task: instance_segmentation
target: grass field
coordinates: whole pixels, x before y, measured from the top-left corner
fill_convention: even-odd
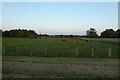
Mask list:
[[[83,39],[79,39],[82,41],[80,43],[76,43],[77,38],[66,38],[70,41],[66,43],[61,40],[66,39],[64,38],[50,38],[34,39],[26,39],[20,38],[22,39],[18,38],[4,38],[3,41],[3,46],[5,47],[5,51],[3,50],[4,51],[3,54],[4,52],[6,53],[2,55],[5,56],[3,55],[8,56],[30,56],[32,52],[32,56],[39,56],[43,57],[41,56],[54,57],[83,57],[87,58],[88,56],[88,58],[92,57],[99,58],[108,58],[108,50],[109,48],[113,49],[111,51],[111,55],[110,57],[114,58],[118,58],[118,45],[117,38],[115,42],[115,40],[109,39],[110,40],[106,39],[103,39],[101,42],[101,38],[99,41],[95,39],[89,42],[87,42]],[[47,48],[46,52],[47,52],[45,56],[45,48]],[[19,51],[17,48],[15,47],[19,47]],[[78,48],[78,51],[76,51],[76,48]],[[91,56],[93,52],[94,56]],[[92,48],[94,48],[93,51],[92,53]],[[108,40],[108,42],[105,41]],[[114,43],[112,42],[114,41]],[[76,54],[77,52],[77,56]],[[111,40],[111,43],[110,41]]]
[[[95,59],[89,58],[71,58],[63,57],[59,58],[55,57],[51,58],[45,57],[34,57],[20,56],[22,57],[14,56],[4,56],[3,59],[3,78],[36,78],[117,78],[118,76],[118,59],[110,59],[100,58],[102,59],[94,58]]]
[[[76,43],[76,40],[79,38],[67,38],[70,41],[66,43],[65,44],[62,40],[66,38],[50,38],[35,39],[15,38],[3,38],[2,41],[3,52],[2,53],[2,69],[2,77],[5,78],[117,78],[118,76],[118,48],[119,46],[117,41],[111,41],[110,43],[110,39],[107,43],[107,40],[99,40],[93,39],[89,42],[86,42],[86,39],[80,39],[80,43]],[[112,49],[110,59],[108,56],[108,48],[110,48]],[[92,51],[92,47],[94,50],[93,49],[94,56],[91,56]],[[76,48],[78,48],[77,55],[76,57]],[[45,56],[45,48],[47,49],[46,52],[47,52]],[[5,48],[5,53],[4,50],[4,46]],[[19,49],[17,48],[15,47],[19,47]],[[31,54],[32,52],[32,56]]]

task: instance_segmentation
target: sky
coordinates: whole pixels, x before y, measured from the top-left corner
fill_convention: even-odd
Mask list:
[[[106,29],[111,29],[117,30],[118,28],[118,3],[116,2],[3,2],[2,5],[2,28],[4,32],[4,30],[19,29],[31,29],[38,33],[38,34],[42,33],[49,34],[68,34],[81,35],[85,35],[87,30],[91,28],[96,28],[97,34],[101,35],[99,34]]]

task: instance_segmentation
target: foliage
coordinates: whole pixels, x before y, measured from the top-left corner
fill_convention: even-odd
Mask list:
[[[8,31],[2,31],[2,29],[0,29],[0,37],[3,36],[3,37],[18,38],[36,38],[51,37],[55,37],[60,38],[58,37],[65,38],[72,38],[81,37],[96,38],[101,38],[99,37],[106,38],[120,38],[120,29],[119,29],[115,31],[112,29],[107,29],[101,33],[101,36],[98,36],[97,32],[94,28],[90,28],[90,29],[86,31],[86,35],[81,35],[83,36],[77,35],[72,35],[74,34],[66,35],[63,34],[59,35],[55,35],[41,34],[42,33],[38,34],[33,30],[19,29],[18,30],[16,29]]]
[[[37,37],[37,33],[36,35],[35,31],[31,30],[29,30],[21,29],[23,30],[19,29],[17,30],[16,28],[15,30],[5,31],[3,33],[3,37],[15,37],[19,38],[17,37],[22,38],[33,38]]]
[[[117,37],[120,38],[120,30],[119,28],[116,32]]]
[[[98,37],[97,32],[94,28],[90,28],[90,29],[86,31],[86,36],[90,38],[94,38]]]
[[[101,37],[106,38],[112,38],[116,37],[116,34],[114,30],[112,29],[107,29],[101,33]]]

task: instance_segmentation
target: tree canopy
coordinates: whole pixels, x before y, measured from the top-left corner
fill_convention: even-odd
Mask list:
[[[116,32],[117,37],[120,38],[120,30],[119,28]]]
[[[22,29],[23,30],[19,29],[17,30],[16,28],[15,30],[5,31],[3,33],[3,37],[14,37],[27,38],[33,38],[37,37],[37,33],[34,33],[36,32],[32,30],[28,30]]]
[[[106,38],[112,38],[117,37],[116,34],[116,32],[112,29],[107,29],[101,33],[101,37]]]
[[[86,31],[86,36],[90,38],[94,38],[98,37],[97,31],[93,28],[90,28],[90,29]]]
[[[37,38],[46,37],[50,37],[48,36],[53,37],[71,37],[71,38],[75,37],[79,37],[79,35],[71,35],[73,34],[69,35],[63,35],[65,34],[51,36],[46,34],[39,34],[39,35],[33,30],[19,29],[15,29],[7,31],[2,31],[2,29],[0,29],[0,37],[6,37],[21,38],[35,38],[39,37]],[[105,38],[120,38],[120,29],[119,29],[115,31],[112,29],[106,29],[105,31],[101,32],[101,36],[99,36],[100,37]],[[97,38],[98,36],[97,31],[93,28],[90,28],[90,29],[86,31],[86,35],[80,37],[96,38]]]

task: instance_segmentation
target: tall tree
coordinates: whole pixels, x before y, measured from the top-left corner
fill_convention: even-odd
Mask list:
[[[112,29],[107,29],[101,33],[101,37],[106,38],[112,38],[116,37],[116,34],[114,30]]]
[[[4,31],[2,35],[4,36],[2,37],[10,37],[9,33],[11,32],[7,31]]]
[[[119,28],[116,32],[117,37],[120,38],[120,30]]]
[[[90,28],[90,29],[86,31],[86,36],[90,38],[94,38],[98,37],[97,31],[93,28]]]

